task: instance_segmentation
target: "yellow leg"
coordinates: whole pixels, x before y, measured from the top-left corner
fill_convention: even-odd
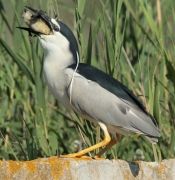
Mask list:
[[[95,159],[96,158],[102,157],[100,156],[102,155],[109,149],[117,143],[120,138],[119,134],[116,134],[116,138],[114,138],[109,142],[105,148],[95,155]]]
[[[99,143],[95,145],[85,149],[76,153],[72,154],[64,155],[62,155],[59,157],[68,158],[80,157],[88,153],[89,152],[94,150],[103,146],[105,146],[109,143],[111,139],[109,134],[106,128],[105,127],[104,134],[104,140]]]

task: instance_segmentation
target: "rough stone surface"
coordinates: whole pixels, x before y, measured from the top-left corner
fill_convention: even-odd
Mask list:
[[[0,161],[0,180],[58,180],[56,179],[63,180],[123,180],[152,180],[156,179],[162,180],[166,179],[167,180],[175,180],[175,159],[164,160],[161,162],[145,162],[141,161],[129,162],[122,160],[100,160],[76,158],[70,159],[66,158],[50,157],[51,158],[39,159],[31,161],[20,162],[16,161]]]

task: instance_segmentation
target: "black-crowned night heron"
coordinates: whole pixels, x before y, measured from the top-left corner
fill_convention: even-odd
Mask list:
[[[69,112],[73,110],[74,111],[84,118],[94,123],[99,125],[104,132],[104,140],[97,144],[74,154],[69,154],[62,157],[79,157],[102,146],[106,146],[97,156],[99,157],[108,149],[116,143],[120,135],[128,135],[132,132],[143,134],[152,143],[156,143],[160,134],[156,121],[132,92],[125,86],[123,84],[107,74],[96,68],[84,63],[79,63],[79,51],[77,42],[71,30],[63,23],[53,18],[51,18],[44,12],[35,10],[32,8],[27,7],[22,14],[23,21],[24,20],[30,28],[19,27],[22,29],[26,30],[31,33],[31,32],[38,36],[38,38],[45,52],[44,65],[43,69],[46,82],[50,90],[56,99],[58,99]],[[111,140],[109,132],[115,135],[114,139]]]

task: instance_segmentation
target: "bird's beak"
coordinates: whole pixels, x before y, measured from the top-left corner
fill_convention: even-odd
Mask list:
[[[35,31],[30,28],[22,27],[15,27],[23,30],[24,30],[28,32],[29,32],[30,35],[32,33],[37,36],[41,34],[40,32]]]
[[[29,32],[30,35],[32,33],[36,35],[44,34],[48,35],[52,33],[53,29],[51,21],[51,19],[44,11],[40,10],[39,11],[27,6],[25,6],[25,8],[23,12],[21,13],[21,17],[24,21],[29,27],[30,28],[22,27],[16,27],[18,28]]]

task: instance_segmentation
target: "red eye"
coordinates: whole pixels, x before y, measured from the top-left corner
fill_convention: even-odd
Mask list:
[[[56,31],[60,31],[59,27],[55,25],[54,24],[53,29]]]

